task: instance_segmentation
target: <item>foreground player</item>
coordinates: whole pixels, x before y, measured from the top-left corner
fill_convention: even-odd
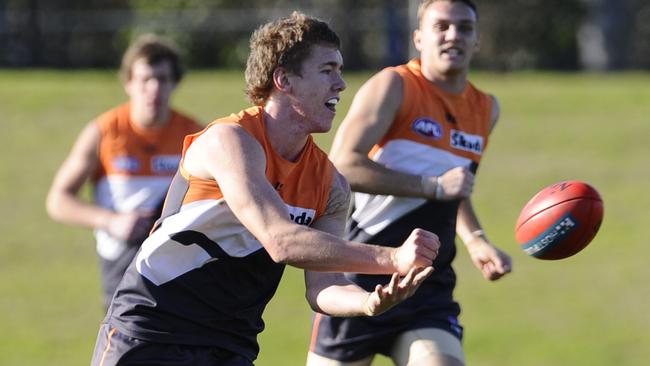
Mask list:
[[[184,136],[199,131],[201,127],[197,122],[171,109],[169,103],[171,95],[183,76],[179,54],[175,46],[168,41],[154,35],[143,35],[132,44],[124,54],[120,72],[129,101],[99,116],[84,128],[54,179],[47,198],[47,211],[52,218],[65,223],[94,228],[101,268],[104,304],[107,308],[111,298],[125,270],[160,213],[158,209],[161,205],[170,182],[177,169]],[[79,197],[82,186],[90,180],[94,187],[94,203],[87,202]]]
[[[331,154],[333,161],[350,182],[355,194],[355,206],[346,235],[347,239],[390,246],[406,238],[414,227],[421,227],[440,235],[441,252],[434,262],[435,271],[413,297],[378,317],[339,318],[316,315],[308,365],[369,365],[377,352],[391,357],[396,365],[463,365],[462,328],[458,322],[460,307],[452,298],[456,279],[451,264],[456,254],[455,235],[460,235],[473,262],[487,280],[496,280],[511,270],[511,259],[487,239],[473,210],[470,197],[477,168],[499,114],[496,99],[477,90],[467,79],[470,60],[478,47],[476,6],[470,1],[430,0],[421,2],[418,12],[419,26],[414,33],[414,42],[421,58],[400,66],[385,69],[373,77],[359,90],[348,113],[336,135]],[[368,290],[389,280],[383,276],[349,274],[348,278]]]
[[[92,365],[135,364],[180,365],[251,365],[258,354],[257,334],[264,328],[262,312],[275,292],[286,264],[305,269],[306,297],[313,310],[336,315],[377,315],[411,295],[432,271],[430,265],[440,247],[436,235],[423,230],[414,230],[399,248],[392,248],[349,242],[339,238],[344,228],[349,199],[349,187],[311,137],[311,133],[329,131],[344,84],[341,74],[342,60],[337,36],[325,23],[295,12],[291,17],[267,24],[253,34],[246,72],[247,92],[255,106],[213,122],[202,132],[186,137],[182,163],[169,191],[162,217],[128,269],[116,293],[99,334]],[[342,271],[394,275],[389,283],[366,291],[344,279]]]

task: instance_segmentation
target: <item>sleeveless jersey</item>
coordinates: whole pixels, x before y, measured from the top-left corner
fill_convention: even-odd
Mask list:
[[[187,135],[199,131],[202,127],[195,121],[177,112],[172,110],[170,121],[164,126],[152,128],[142,128],[130,119],[130,103],[126,103],[99,116],[95,121],[100,131],[100,143],[98,149],[100,165],[92,180],[94,187],[94,200],[99,206],[120,212],[132,211],[138,209],[153,211],[162,201],[179,164],[183,138]],[[127,244],[123,241],[114,238],[102,230],[96,230],[97,250],[100,256],[108,260],[114,260],[122,254]]]
[[[419,60],[412,60],[407,64],[392,68],[403,79],[403,101],[391,126],[380,142],[368,153],[371,159],[391,169],[416,175],[437,176],[455,167],[465,166],[475,173],[487,145],[491,126],[492,97],[476,89],[469,81],[463,92],[455,95],[445,92],[426,79],[421,73]],[[413,315],[413,311],[425,311],[430,314],[436,311],[458,316],[460,309],[451,299],[456,277],[450,265],[456,254],[455,241],[456,216],[459,202],[432,201],[421,198],[366,194],[356,192],[354,196],[354,207],[348,229],[348,239],[385,245],[398,245],[405,240],[413,229],[418,227],[437,233],[442,244],[438,256],[433,264],[435,271],[411,298],[376,319],[379,323],[385,318]],[[368,290],[374,288],[375,284],[388,282],[387,277],[349,274],[349,278]]]
[[[233,214],[224,198],[217,182],[192,176],[183,169],[182,164],[170,187],[161,218],[127,271],[114,297],[108,320],[122,332],[133,337],[158,342],[220,347],[254,360],[258,354],[257,334],[263,330],[262,312],[274,294],[281,278],[285,265],[273,261],[262,245]],[[274,151],[268,139],[262,107],[252,107],[235,115],[214,121],[206,129],[217,123],[238,124],[254,137],[262,147],[266,156],[266,176],[286,205],[290,218],[298,224],[311,225],[327,210],[336,171],[324,152],[319,149],[310,136],[297,162],[287,161]],[[201,134],[205,131],[186,137],[183,154]]]

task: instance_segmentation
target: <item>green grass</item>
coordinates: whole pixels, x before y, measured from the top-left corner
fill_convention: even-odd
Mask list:
[[[515,262],[514,274],[496,283],[484,282],[461,248],[455,265],[460,278],[456,294],[463,306],[462,321],[466,328],[465,342],[468,364],[481,366],[504,365],[642,365],[650,358],[650,317],[646,310],[650,302],[646,254],[650,176],[648,166],[650,126],[650,74],[589,75],[585,74],[524,73],[520,74],[476,74],[474,80],[478,86],[499,96],[503,114],[480,170],[474,201],[482,222],[493,241],[511,253]],[[102,313],[96,257],[91,231],[54,223],[45,214],[44,201],[51,179],[83,125],[99,113],[126,99],[115,75],[109,72],[4,71],[0,71],[0,143],[3,153],[0,162],[0,320],[0,365],[88,365]],[[563,179],[582,179],[596,186],[605,200],[605,219],[598,236],[588,248],[571,258],[553,263],[526,257],[513,240],[513,227],[520,208],[540,188]],[[260,336],[262,350],[257,365],[302,365],[309,340],[310,317],[300,271],[289,268],[277,295],[266,311],[267,330]],[[206,122],[246,107],[241,72],[195,71],[182,83],[173,104]],[[356,89],[369,74],[346,74],[348,85],[336,121],[342,118]],[[317,142],[328,150],[332,134],[317,135]],[[382,357],[376,365],[389,365]]]

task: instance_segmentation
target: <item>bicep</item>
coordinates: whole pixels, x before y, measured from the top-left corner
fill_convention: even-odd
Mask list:
[[[268,181],[265,174],[266,158],[263,149],[257,141],[241,127],[230,125],[218,125],[211,128],[202,135],[191,145],[186,154],[184,166],[190,174],[216,180],[226,202],[239,221],[255,236],[264,244],[270,233],[285,224],[289,223],[287,209],[279,196]]]
[[[350,205],[350,188],[345,178],[338,172],[336,172],[332,184],[332,188],[329,195],[327,207],[324,213],[312,224],[312,228],[334,235],[338,237],[342,237],[344,231]]]
[[[93,121],[83,129],[65,160],[57,172],[54,179],[51,190],[56,191],[65,191],[73,193],[78,192],[83,185],[91,176],[95,172],[99,165],[99,154],[98,150],[101,137],[99,128]]]
[[[402,101],[402,81],[399,75],[393,71],[385,70],[372,77],[361,87],[355,96],[349,111],[338,130],[332,145],[331,154],[334,160],[341,158],[345,159],[345,155],[354,153],[366,156],[372,147],[379,142],[391,125]]]
[[[491,95],[491,100],[492,104],[490,120],[491,120],[491,126],[490,131],[494,130],[499,119],[500,115],[500,105],[497,98],[495,96]]]

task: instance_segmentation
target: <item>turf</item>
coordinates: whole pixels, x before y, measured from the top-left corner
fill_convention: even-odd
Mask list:
[[[456,264],[460,282],[456,294],[463,306],[462,321],[466,329],[465,346],[469,365],[641,365],[650,360],[650,318],[646,310],[650,300],[645,252],[650,203],[648,166],[650,126],[650,74],[604,74],[520,73],[516,74],[476,74],[473,80],[479,87],[500,97],[502,117],[493,135],[478,176],[474,202],[489,238],[512,254],[515,265],[514,274],[495,283],[484,282],[461,248]],[[44,212],[44,199],[54,173],[84,124],[98,114],[126,99],[113,71],[28,71],[0,70],[0,144],[3,152],[0,158],[0,291],[0,365],[88,365],[102,315],[97,265],[91,231],[53,223]],[[583,179],[599,189],[605,203],[605,219],[597,237],[584,251],[569,259],[552,262],[528,258],[515,244],[512,230],[520,209],[533,194],[546,185],[565,179]],[[301,271],[289,268],[277,295],[266,311],[267,328],[260,337],[262,350],[257,365],[302,365],[309,340],[310,312],[305,301]],[[208,71],[191,71],[174,98],[174,105],[206,122],[245,107],[242,71]],[[347,87],[335,122],[340,121],[360,83],[370,74],[346,74]],[[332,133],[317,135],[317,142],[328,150]],[[388,365],[388,360],[380,358],[376,365]]]

